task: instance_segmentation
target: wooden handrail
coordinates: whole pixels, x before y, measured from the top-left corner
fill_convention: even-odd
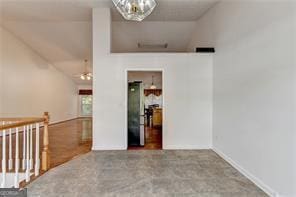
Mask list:
[[[16,128],[27,125],[38,123],[43,123],[43,143],[42,156],[41,154],[42,159],[41,168],[43,171],[47,171],[49,168],[50,161],[49,152],[49,138],[48,133],[49,117],[49,113],[45,111],[43,117],[35,118],[0,118],[0,121],[11,122],[9,121],[14,121],[13,123],[9,123],[4,125],[0,125],[0,134],[4,130]]]
[[[6,124],[4,125],[0,125],[0,132],[3,132],[1,131],[9,129],[13,128],[20,127],[25,125],[32,124],[36,123],[45,122],[45,118],[19,118],[21,119],[13,118],[1,118],[0,121],[18,121],[18,122]]]
[[[7,117],[1,118],[0,116],[0,121],[24,121],[34,119],[44,118],[42,117],[16,117],[10,118],[12,117]]]

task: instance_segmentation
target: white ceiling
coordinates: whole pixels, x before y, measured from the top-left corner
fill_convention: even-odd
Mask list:
[[[69,76],[78,84],[86,84],[88,83],[72,76],[82,72],[84,68],[83,59],[91,59],[91,48],[92,44],[91,25],[92,8],[97,7],[110,7],[112,10],[112,52],[144,52],[137,48],[137,43],[150,44],[157,44],[168,43],[168,47],[165,51],[172,51],[176,52],[185,51],[191,35],[195,26],[195,21],[217,2],[217,0],[157,0],[158,4],[154,12],[141,23],[131,22],[125,21],[113,6],[111,0],[0,0],[0,11],[1,15],[0,20],[1,25],[24,42],[36,52]],[[153,50],[156,51],[164,51],[162,50]]]
[[[91,84],[91,82],[82,80],[76,75],[84,72],[85,67],[84,64],[84,59],[91,60],[91,47],[92,45],[91,22],[77,22],[4,22],[4,27],[18,38],[27,44],[32,49],[42,57],[66,74],[78,84]],[[91,70],[91,62],[88,69]]]
[[[91,21],[91,9],[97,7],[110,7],[112,10],[112,17],[114,21],[122,21],[124,20],[113,5],[111,0],[0,0],[1,8],[1,15],[5,20],[30,21]],[[219,0],[156,0],[157,5],[152,14],[145,19],[147,21],[195,21]]]

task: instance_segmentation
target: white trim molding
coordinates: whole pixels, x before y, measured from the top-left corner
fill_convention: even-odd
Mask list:
[[[136,68],[132,67],[130,68],[126,68],[125,71],[125,113],[125,126],[124,130],[125,142],[124,141],[125,146],[125,150],[129,149],[128,148],[128,114],[128,90],[128,72],[133,71],[143,71],[152,72],[150,71],[157,72],[161,72],[162,74],[162,104],[163,102],[162,111],[163,116],[162,119],[162,146],[165,147],[166,131],[166,130],[165,109],[165,89],[164,85],[165,77],[165,70],[162,68],[141,68],[143,67]]]
[[[126,150],[126,149],[125,147],[115,146],[92,146],[92,149],[90,150],[95,151],[103,151],[118,150]]]
[[[268,195],[272,197],[285,197],[279,194],[271,188],[258,178],[245,169],[232,159],[224,153],[218,149],[214,147],[211,149],[215,152],[232,166],[254,183],[257,186],[261,189]]]
[[[201,146],[197,145],[167,145],[163,146],[163,149],[166,150],[207,150],[212,149],[212,147],[205,145],[203,146],[202,144]]]

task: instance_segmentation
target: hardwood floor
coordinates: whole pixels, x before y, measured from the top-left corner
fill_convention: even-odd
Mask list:
[[[134,147],[132,146],[127,148],[130,150],[161,150],[162,148],[162,128],[160,127],[153,128],[151,127],[145,127],[145,145],[142,147]]]
[[[80,118],[75,120],[66,121],[61,123],[55,124],[49,126],[49,139],[50,161],[50,169],[64,163],[79,155],[89,152],[91,150],[92,140],[92,118]],[[20,157],[22,160],[23,146],[23,134],[22,131],[19,135],[20,145]],[[14,133],[12,137],[13,141],[13,145],[12,154],[14,159],[15,151],[15,137]],[[0,137],[0,157],[2,160],[2,137]],[[8,160],[8,137],[6,137],[6,156]],[[40,132],[40,140],[43,136],[43,130],[41,127]],[[33,134],[33,141],[35,144],[35,134]],[[42,141],[41,139],[40,150],[42,150]],[[0,172],[2,166],[0,161]],[[33,152],[33,159],[34,157],[34,150]]]
[[[49,126],[49,138],[50,160],[50,169],[64,163],[79,155],[89,152],[91,150],[92,142],[92,118],[80,118],[56,124],[54,124]],[[129,147],[128,150],[157,150],[162,149],[162,131],[161,127],[155,128],[145,127],[145,147]],[[20,156],[22,159],[22,140],[23,136],[20,132]],[[8,136],[6,139],[7,152],[6,155],[8,158]],[[43,130],[41,127],[40,134],[40,139],[42,139]],[[2,137],[0,137],[0,146],[2,150]],[[15,154],[15,149],[13,146],[13,159]],[[0,151],[0,158],[2,158],[2,151]],[[13,135],[13,142],[15,139],[15,135]],[[40,145],[40,150],[42,150],[42,145]],[[0,172],[1,170],[1,161],[0,163]],[[32,140],[35,142],[35,139]]]
[[[74,157],[88,152],[91,150],[92,140],[92,119],[88,118],[81,118],[77,119],[58,124],[52,125],[49,127],[50,155],[50,166],[51,168],[66,162]]]

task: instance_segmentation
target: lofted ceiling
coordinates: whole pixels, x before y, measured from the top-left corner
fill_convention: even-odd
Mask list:
[[[92,42],[91,23],[83,21],[55,22],[27,22],[11,21],[2,23],[5,29],[6,29],[22,41],[35,52],[71,78],[76,84],[91,84],[91,82],[82,80],[77,76],[85,71],[84,60],[85,59],[91,60],[91,56],[92,48],[91,50]],[[91,62],[88,66],[88,70],[91,70]]]
[[[149,16],[141,23],[125,21],[117,11],[110,0],[6,0],[0,0],[0,11],[1,15],[0,20],[1,25],[25,43],[41,56],[73,79],[78,84],[86,84],[90,83],[73,76],[84,71],[84,59],[91,59],[92,37],[91,32],[92,8],[99,7],[110,7],[112,15],[112,52],[145,52],[149,51],[158,52],[181,52],[185,51],[195,26],[195,21],[199,19],[205,12],[215,4],[219,0],[157,0],[158,4],[153,13]],[[168,43],[168,49],[159,49],[147,50],[138,48],[138,43],[149,44],[159,44]],[[91,69],[91,62],[88,68]]]
[[[124,21],[123,17],[118,13],[111,0],[0,0],[2,17],[6,20],[19,21],[91,21],[92,16],[91,9],[97,7],[110,7],[112,11],[112,19],[115,21]],[[219,0],[156,0],[157,5],[152,14],[145,19],[147,21],[195,21],[207,11],[211,7]]]

